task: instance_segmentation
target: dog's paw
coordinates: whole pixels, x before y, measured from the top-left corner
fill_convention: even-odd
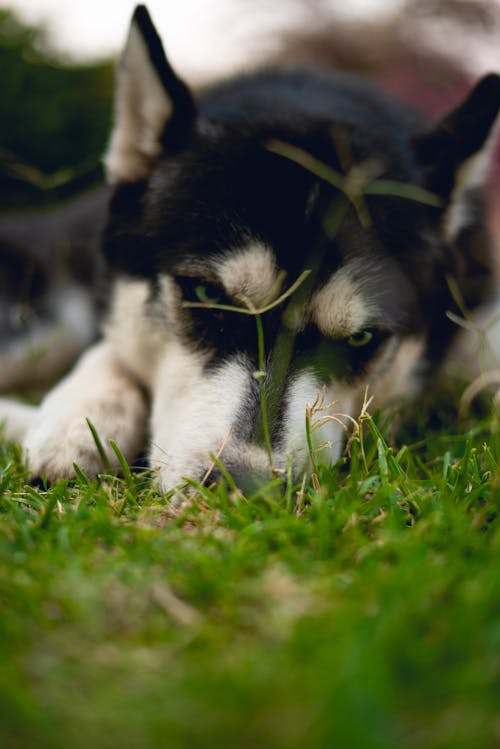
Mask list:
[[[117,456],[109,443],[110,438],[117,443],[123,455],[128,462],[132,461],[144,447],[147,416],[147,407],[141,391],[129,389],[125,400],[110,398],[103,403],[92,402],[86,409],[82,403],[77,413],[62,413],[53,409],[41,411],[35,423],[28,432],[23,442],[23,446],[28,458],[30,477],[45,477],[50,482],[63,478],[74,478],[76,474],[74,466],[75,462],[87,476],[92,477],[106,469],[92,432],[87,421],[86,414],[95,428],[101,444],[106,453],[108,463],[112,470],[118,471],[120,467]]]
[[[44,477],[50,482],[63,478],[74,478],[76,474],[74,464],[76,463],[87,476],[94,476],[103,470],[102,460],[86,421],[82,420],[74,423],[65,425],[64,429],[56,430],[49,425],[42,425],[31,430],[24,441],[23,446],[27,456],[29,465],[29,472],[31,479]]]

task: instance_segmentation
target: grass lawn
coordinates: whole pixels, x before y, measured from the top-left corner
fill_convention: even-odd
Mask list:
[[[205,491],[193,505],[175,514],[143,474],[59,483],[47,489],[29,486],[18,448],[0,446],[0,746],[4,749],[79,749],[228,747],[232,749],[414,749],[493,749],[500,746],[500,440],[496,421],[481,417],[458,421],[444,405],[430,427],[424,425],[426,406],[421,404],[419,424],[404,429],[392,450],[369,419],[363,423],[362,438],[352,441],[350,461],[322,472],[304,490],[288,485],[243,498],[227,485]]]

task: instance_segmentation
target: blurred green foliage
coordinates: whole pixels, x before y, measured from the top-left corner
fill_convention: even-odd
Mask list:
[[[46,205],[71,195],[102,179],[101,156],[105,146],[109,128],[113,82],[113,63],[109,61],[91,65],[82,65],[63,59],[50,50],[44,29],[25,25],[10,10],[0,9],[0,78],[2,85],[0,100],[0,211],[31,205]]]

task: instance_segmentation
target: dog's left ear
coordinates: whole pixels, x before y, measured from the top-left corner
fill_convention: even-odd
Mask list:
[[[165,148],[174,148],[191,128],[196,115],[195,105],[188,87],[176,74],[168,62],[162,44],[145,6],[139,4],[134,11],[125,47],[118,69],[115,95],[114,124],[108,149],[104,159],[107,171],[108,180],[113,184],[121,182],[133,182],[144,179],[148,176],[157,158]]]
[[[482,186],[489,171],[495,139],[495,123],[499,120],[500,102],[500,75],[490,74],[480,80],[462,103],[443,118],[429,131],[416,137],[413,142],[417,158],[424,170],[425,187],[435,193],[442,199],[444,207],[443,224],[443,232],[447,239],[454,239],[470,219],[467,198],[468,192]]]

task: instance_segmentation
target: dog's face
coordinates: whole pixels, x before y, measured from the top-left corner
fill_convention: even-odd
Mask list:
[[[357,80],[314,71],[261,73],[215,87],[195,99],[171,68],[144,7],[136,10],[118,78],[116,120],[106,164],[115,189],[104,250],[118,277],[147,279],[150,288],[142,313],[158,327],[164,326],[173,347],[164,359],[177,360],[173,350],[182,349],[179,366],[198,370],[186,400],[186,408],[202,400],[197,390],[202,382],[204,405],[212,396],[214,407],[201,425],[186,413],[186,423],[207,433],[208,451],[217,452],[227,430],[246,448],[245,469],[258,470],[263,458],[254,446],[262,429],[262,379],[270,412],[270,430],[275,462],[282,467],[289,452],[301,470],[305,454],[305,408],[324,387],[326,402],[338,401],[333,410],[355,415],[355,403],[368,384],[384,398],[412,393],[428,365],[438,359],[452,335],[445,313],[455,305],[447,277],[454,276],[468,305],[477,304],[488,290],[488,243],[481,227],[480,202],[469,195],[484,179],[484,147],[488,144],[500,101],[500,79],[493,75],[481,81],[465,103],[430,131],[423,131],[418,117]],[[181,370],[173,378],[167,362],[163,381],[154,383],[176,403],[183,403]],[[337,457],[340,427],[335,419],[326,419],[317,441],[330,443],[325,455]],[[196,459],[179,476],[192,465],[202,472],[204,461]],[[286,293],[296,280],[300,282],[293,293]],[[217,399],[232,401],[228,410]]]

